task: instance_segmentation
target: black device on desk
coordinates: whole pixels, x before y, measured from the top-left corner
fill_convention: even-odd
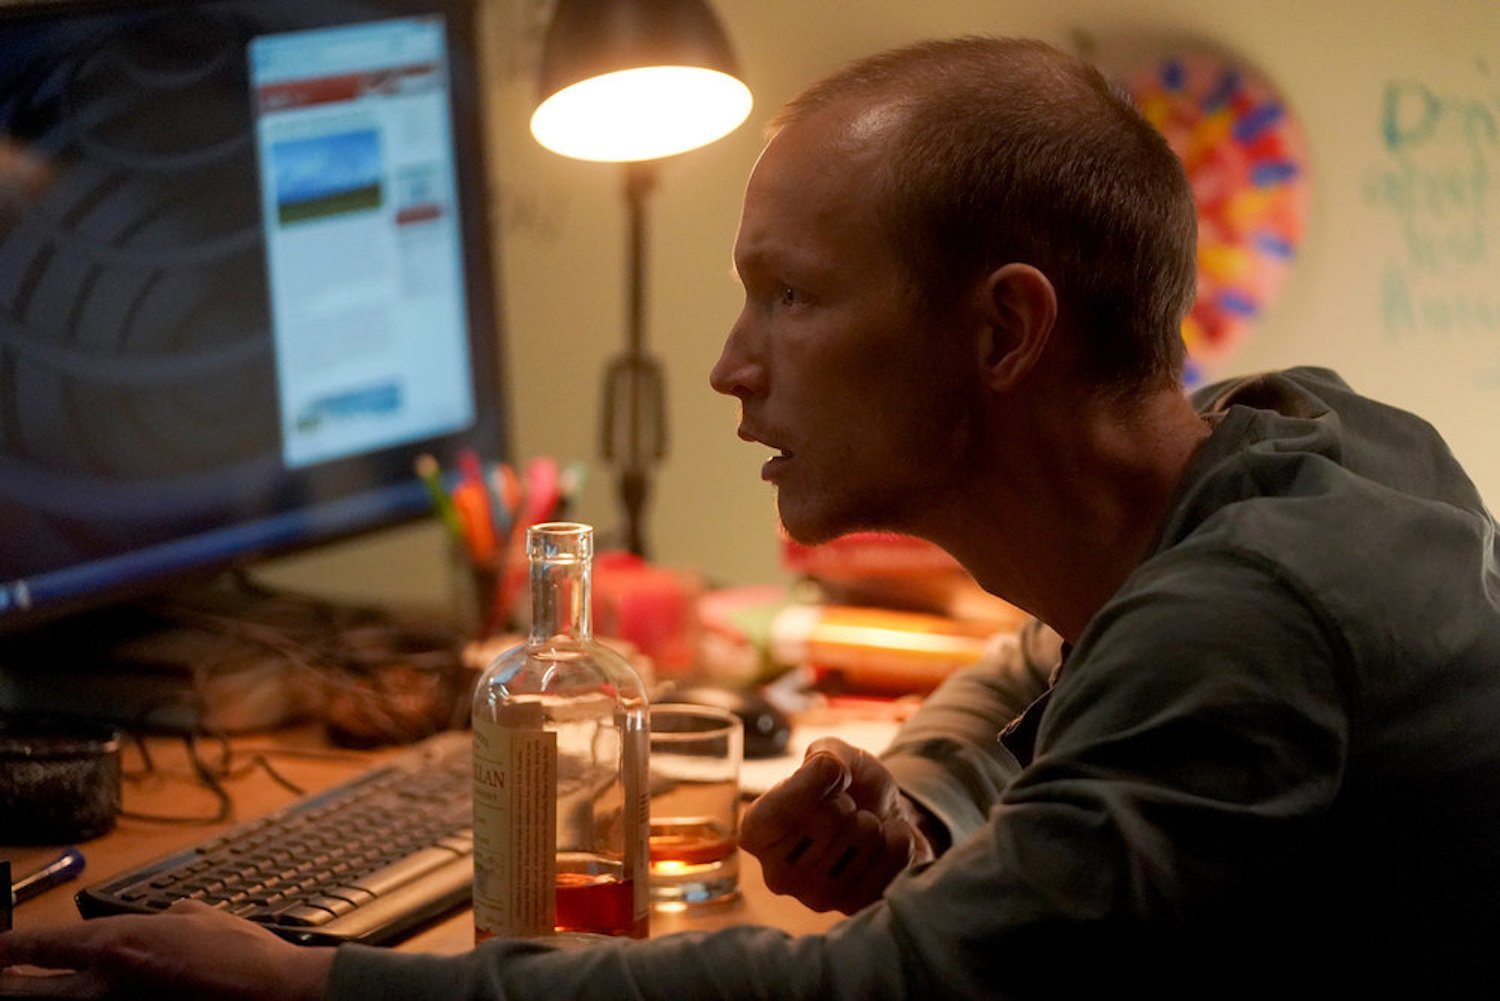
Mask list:
[[[709,706],[731,712],[740,719],[743,729],[743,754],[748,759],[775,757],[785,752],[791,735],[792,727],[789,717],[765,696],[754,688],[695,685],[669,691],[664,697],[666,701],[682,702]]]
[[[91,611],[172,589],[187,592],[231,567],[426,516],[431,500],[412,470],[420,452],[448,460],[466,446],[498,460],[506,457],[505,405],[486,189],[475,0],[51,0],[0,4],[0,527],[0,711],[16,707],[5,686],[64,670],[23,640],[45,623],[88,634]]]

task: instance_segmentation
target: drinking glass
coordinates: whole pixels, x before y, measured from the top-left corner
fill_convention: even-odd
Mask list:
[[[738,848],[739,774],[743,751],[743,728],[738,716],[724,709],[690,704],[660,704],[650,708],[650,888],[653,905],[661,910],[682,909],[695,905],[729,900],[738,895]]]

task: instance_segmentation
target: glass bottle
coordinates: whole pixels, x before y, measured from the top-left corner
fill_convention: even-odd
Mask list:
[[[474,907],[477,941],[496,936],[540,936],[562,931],[645,937],[648,930],[648,715],[644,686],[627,659],[592,638],[590,596],[594,530],[585,524],[559,522],[534,525],[527,535],[532,613],[528,641],[497,656],[478,682],[473,703],[475,884]]]

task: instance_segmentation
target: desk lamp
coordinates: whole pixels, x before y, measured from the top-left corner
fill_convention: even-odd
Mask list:
[[[642,518],[650,487],[652,467],[667,454],[663,378],[659,363],[644,349],[646,200],[655,186],[658,160],[711,143],[733,131],[747,118],[753,101],[749,89],[739,80],[728,39],[706,0],[559,0],[545,37],[541,66],[541,100],[529,123],[535,139],[547,149],[577,159],[623,163],[628,223],[627,340],[625,350],[608,364],[605,375],[601,429],[601,455],[614,467],[625,520],[625,542],[631,553],[646,555]]]

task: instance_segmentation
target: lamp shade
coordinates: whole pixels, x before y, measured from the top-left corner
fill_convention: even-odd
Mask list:
[[[541,69],[541,102],[530,119],[533,135],[544,147],[573,158],[602,161],[642,161],[673,155],[713,142],[732,131],[747,118],[753,104],[750,92],[739,76],[726,33],[705,0],[559,0],[545,38]]]

